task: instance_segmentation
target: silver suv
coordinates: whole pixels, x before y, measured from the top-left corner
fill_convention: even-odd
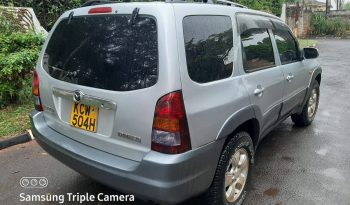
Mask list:
[[[79,8],[65,12],[57,21],[44,44],[34,75],[33,88],[36,110],[31,114],[32,130],[39,144],[49,153],[60,161],[81,173],[118,190],[161,203],[177,203],[197,195],[204,193],[208,204],[241,204],[247,193],[249,179],[254,160],[254,152],[262,138],[281,122],[290,116],[296,125],[303,126],[309,125],[314,119],[318,105],[321,69],[317,60],[318,52],[315,48],[299,49],[298,43],[288,27],[278,18],[269,14],[248,9],[223,0],[224,4],[164,2],[99,4],[91,6],[94,2]]]

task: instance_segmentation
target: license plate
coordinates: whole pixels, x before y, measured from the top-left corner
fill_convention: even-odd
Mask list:
[[[98,116],[98,109],[97,107],[83,104],[74,102],[72,106],[71,116],[70,121],[70,125],[74,127],[78,128],[92,132],[96,132]]]

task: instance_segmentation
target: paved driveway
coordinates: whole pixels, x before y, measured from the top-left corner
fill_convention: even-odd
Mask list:
[[[319,47],[323,69],[323,78],[321,86],[321,99],[318,113],[314,123],[310,127],[304,128],[294,127],[289,118],[264,139],[256,153],[256,165],[253,174],[252,190],[246,199],[245,205],[256,204],[269,204],[273,205],[282,204],[316,205],[323,204],[341,205],[350,204],[350,140],[349,136],[350,116],[350,40],[319,40]],[[116,192],[77,173],[54,159],[39,147],[33,140],[32,142],[16,146],[0,151],[0,204],[24,204],[19,202],[19,194],[23,192],[27,194],[40,194],[49,193],[53,194],[84,193],[97,194],[101,192],[108,194],[116,194]],[[19,186],[19,179],[24,176],[44,176],[48,178],[50,184],[44,189],[24,189]],[[149,203],[138,200],[136,204],[144,205]],[[194,204],[197,200],[191,200],[186,204]],[[47,202],[42,204],[51,204]]]
[[[319,49],[323,71],[321,86],[321,96],[318,113],[314,122],[310,127],[304,128],[294,127],[290,119],[287,120],[265,138],[258,149],[256,155],[256,164],[253,176],[253,190],[247,197],[246,204],[280,204],[319,205],[323,204],[328,205],[341,205],[350,204],[350,89],[350,40],[319,40]]]

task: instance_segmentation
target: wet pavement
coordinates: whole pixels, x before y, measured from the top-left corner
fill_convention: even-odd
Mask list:
[[[350,204],[350,142],[349,138],[350,94],[350,40],[319,40],[319,49],[323,71],[321,87],[321,96],[319,108],[314,124],[306,128],[299,128],[294,126],[290,119],[287,120],[268,135],[261,143],[256,153],[255,168],[252,175],[252,191],[246,196],[245,205],[263,204],[280,205],[317,205],[322,204],[343,205]],[[99,194],[97,193],[118,194],[114,191],[88,178],[81,175],[62,164],[50,156],[38,146],[36,142],[31,142],[11,147],[0,151],[0,204],[23,204],[20,200],[19,193],[34,194],[51,194],[82,193]],[[49,182],[47,187],[43,189],[25,189],[20,186],[19,181],[23,176],[44,176],[48,178]],[[138,200],[135,204],[143,205],[152,204]],[[185,203],[187,204],[195,204],[197,199]],[[53,204],[48,201],[40,204]]]

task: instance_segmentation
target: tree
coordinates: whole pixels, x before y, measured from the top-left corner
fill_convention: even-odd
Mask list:
[[[246,6],[253,9],[265,11],[271,13],[275,15],[280,16],[282,11],[282,3],[285,1],[283,0],[243,0],[236,0],[236,2]]]
[[[41,24],[46,30],[50,30],[51,29],[53,25],[62,13],[68,10],[81,6],[84,2],[88,1],[89,0],[0,0],[0,5],[8,6],[23,7],[32,7],[39,20]]]
[[[336,0],[336,9],[338,10],[342,10],[344,5],[344,0]]]

